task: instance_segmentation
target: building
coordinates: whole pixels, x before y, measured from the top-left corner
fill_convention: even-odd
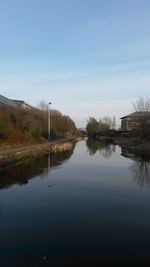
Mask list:
[[[17,107],[17,104],[12,100],[5,97],[1,95],[0,96],[0,104],[11,106],[13,107]]]
[[[146,125],[144,126],[150,125],[150,111],[144,111],[146,112],[142,111],[144,112],[134,112],[125,116],[120,118],[121,120],[121,130],[124,131],[128,131],[142,127],[142,125]]]
[[[33,108],[33,107],[24,101],[22,100],[11,100],[14,102],[16,102],[14,103],[18,106],[16,107],[25,108]]]
[[[1,95],[0,96],[0,104],[2,104],[18,108],[33,108],[33,107],[25,102],[26,101],[20,100],[16,100],[10,99]]]

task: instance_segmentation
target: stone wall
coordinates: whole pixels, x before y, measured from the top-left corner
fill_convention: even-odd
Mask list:
[[[30,146],[26,147],[11,149],[5,150],[1,150],[0,153],[0,167],[2,167],[5,165],[15,162],[19,161],[23,161],[24,159],[37,157],[41,155],[43,155],[50,152],[57,153],[63,152],[66,151],[73,149],[74,142],[72,141],[57,141],[59,142],[46,143],[46,144]]]

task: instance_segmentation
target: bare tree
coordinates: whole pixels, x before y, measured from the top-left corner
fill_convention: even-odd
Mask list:
[[[148,97],[140,97],[137,101],[133,103],[133,107],[135,112],[139,112],[141,114],[137,114],[138,123],[139,125],[139,129],[141,129],[143,134],[147,134],[147,130],[149,130],[150,128],[150,98]]]
[[[133,104],[134,111],[146,113],[144,112],[150,112],[150,98],[148,97],[142,98],[144,97],[140,97],[139,100],[138,100],[135,102]]]
[[[88,121],[87,119],[87,124],[86,128],[87,130],[90,135],[101,134],[109,130],[110,128],[111,118],[107,117],[103,118],[104,119],[99,119],[99,121],[97,121],[94,117],[90,117]]]
[[[43,100],[41,101],[40,102],[37,107],[41,110],[45,112],[47,112],[48,108],[48,103],[47,103]]]
[[[103,123],[107,125],[109,129],[111,129],[113,125],[113,119],[111,117],[107,116],[105,116],[102,120]]]

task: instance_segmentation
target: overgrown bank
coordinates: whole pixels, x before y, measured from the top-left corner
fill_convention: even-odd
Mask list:
[[[5,148],[17,145],[33,144],[44,143],[47,141],[48,133],[48,109],[41,110],[36,108],[17,108],[1,104],[0,107],[0,148],[5,147]],[[69,116],[63,115],[58,111],[54,110],[51,110],[50,118],[51,124],[50,131],[52,140],[64,138],[76,134],[76,128],[75,124]]]

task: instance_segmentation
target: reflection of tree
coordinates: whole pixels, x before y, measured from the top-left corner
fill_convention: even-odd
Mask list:
[[[39,175],[47,174],[48,164],[48,154],[44,156],[39,158],[27,160],[22,163],[15,164],[1,170],[0,173],[0,189],[9,187],[14,184],[17,184],[22,185],[28,183],[29,179],[33,178]],[[51,161],[50,168],[54,168],[64,163],[64,161],[68,160],[71,156],[73,152],[74,146],[72,150],[71,150],[60,153],[51,153]]]
[[[115,145],[111,144],[107,144],[105,148],[105,149],[102,150],[102,154],[100,150],[99,151],[103,156],[107,158],[110,157],[111,157],[112,153],[116,152],[115,151]]]
[[[89,139],[88,138],[86,142],[88,150],[88,151],[90,155],[94,155],[98,150],[99,152],[102,156],[106,158],[111,157],[112,153],[115,152],[115,145],[109,143],[97,141],[98,140]]]
[[[134,175],[133,182],[140,186],[141,187],[147,186],[148,188],[150,185],[150,162],[147,161],[141,158],[137,158],[134,163],[131,167],[132,172],[133,170]]]
[[[149,187],[150,185],[150,163],[149,159],[148,159],[143,156],[140,157],[135,154],[137,153],[134,153],[123,147],[121,149],[121,155],[123,156],[131,159],[135,161],[134,162],[132,166],[130,168],[134,175],[133,182],[140,186],[141,188],[145,186]]]

